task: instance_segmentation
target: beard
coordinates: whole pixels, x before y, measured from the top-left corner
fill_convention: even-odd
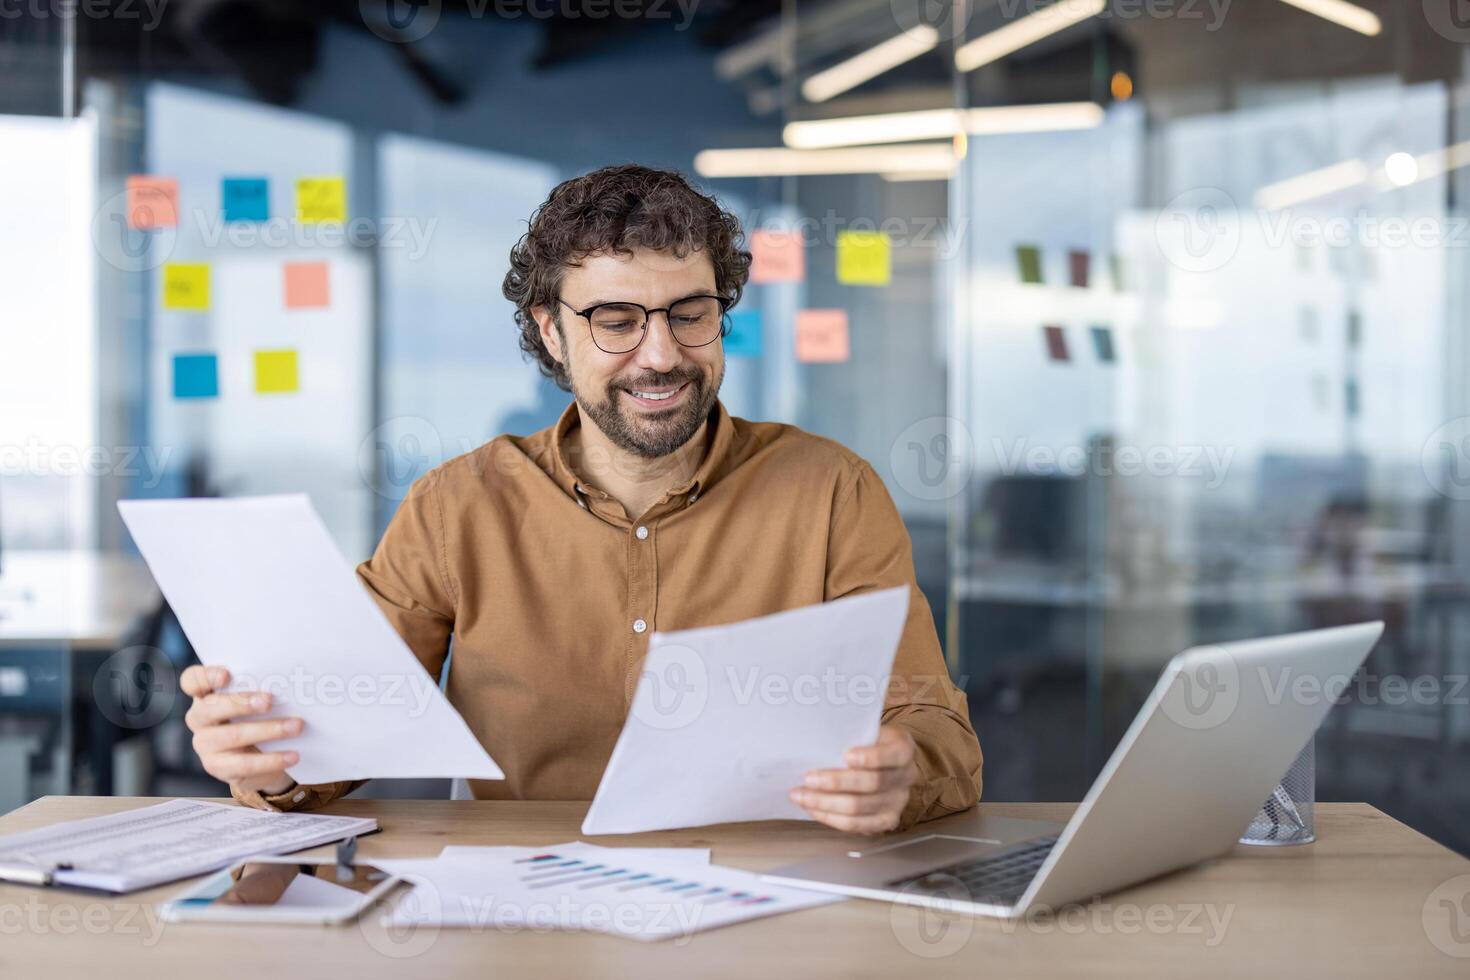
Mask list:
[[[574,383],[572,392],[580,408],[613,443],[623,450],[644,458],[659,458],[670,454],[682,447],[693,437],[708,417],[716,401],[723,376],[723,371],[716,375],[713,385],[707,386],[697,367],[684,371],[640,375],[634,378],[609,382],[600,400],[591,397]],[[657,413],[638,412],[625,404],[618,392],[625,390],[676,385],[687,382],[689,389],[681,404]]]

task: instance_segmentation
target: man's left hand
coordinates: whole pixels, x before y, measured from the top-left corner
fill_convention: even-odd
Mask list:
[[[848,768],[813,770],[806,774],[804,785],[790,790],[790,798],[817,820],[839,830],[856,833],[875,834],[896,828],[909,797],[909,790],[918,777],[914,740],[905,728],[890,724],[881,727],[875,744],[849,749],[844,757]]]

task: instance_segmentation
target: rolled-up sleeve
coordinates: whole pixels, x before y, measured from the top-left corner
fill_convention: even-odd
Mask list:
[[[910,537],[886,488],[868,463],[859,461],[835,504],[828,550],[826,600],[899,586],[910,589],[908,615],[896,655],[882,717],[883,723],[901,725],[914,739],[919,774],[900,819],[900,827],[967,809],[978,802],[982,786],[983,755],[969,718],[966,695],[952,683],[941,650],[930,607],[915,578]]]
[[[393,517],[372,557],[357,567],[358,579],[432,678],[439,679],[445,663],[454,622],[455,604],[446,560],[443,507],[437,491],[437,472],[432,472],[414,483]],[[349,794],[367,781],[358,780],[295,786],[279,794],[269,796],[254,792],[242,792],[232,785],[231,792],[236,801],[258,808],[282,811],[312,809]]]

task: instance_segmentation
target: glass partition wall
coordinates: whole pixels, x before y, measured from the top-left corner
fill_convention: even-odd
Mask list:
[[[916,563],[986,750],[989,799],[1080,799],[1172,655],[1190,646],[1380,618],[1386,634],[1316,741],[1320,799],[1367,799],[1463,850],[1470,838],[1453,820],[1470,767],[1466,609],[1470,594],[1470,414],[1464,288],[1470,225],[1463,207],[1467,143],[1463,31],[1407,4],[1332,21],[1277,1],[1219,9],[1150,5],[854,2],[788,4],[763,88],[752,70],[742,76],[754,107],[779,95],[786,147],[810,152],[854,145],[870,157],[863,173],[815,173],[758,181],[757,201],[777,200],[807,221],[889,223],[894,283],[877,291],[842,284],[839,235],[813,252],[802,305],[849,307],[853,348],[844,369],[798,364],[794,420],[847,441],[877,465],[914,533]],[[887,153],[951,143],[953,170],[884,172]],[[939,214],[936,249],[900,237]],[[1030,15],[1034,29],[1018,41],[1014,25]]]

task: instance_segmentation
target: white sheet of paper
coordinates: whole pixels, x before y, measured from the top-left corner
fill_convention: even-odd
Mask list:
[[[508,931],[589,930],[645,940],[674,938],[741,921],[840,901],[842,897],[765,883],[754,873],[712,865],[679,849],[643,848],[606,848],[582,843],[537,847],[446,847],[436,859],[378,859],[373,863],[404,878],[413,886],[387,914],[387,923],[396,928],[442,926]]]
[[[582,827],[584,834],[630,833],[734,821],[811,818],[787,797],[810,768],[842,768],[845,750],[875,741],[889,678],[908,607],[908,589],[897,587],[718,627],[654,634],[629,714]]]
[[[674,861],[699,865],[708,865],[710,861],[710,848],[666,848],[608,847],[577,841],[543,846],[520,846],[492,847],[457,845],[448,845],[441,850],[440,859],[472,860],[483,857],[495,857],[513,853],[522,856],[549,851],[577,856],[598,855],[609,857],[615,855],[626,861],[639,860]]]
[[[288,774],[302,785],[374,777],[503,778],[503,773],[377,607],[336,547],[305,494],[247,498],[122,501],[118,507],[139,549],[202,662],[230,670],[232,690],[265,688],[275,697],[270,716],[299,716],[305,721],[302,735],[263,747],[290,747],[301,755]]]

